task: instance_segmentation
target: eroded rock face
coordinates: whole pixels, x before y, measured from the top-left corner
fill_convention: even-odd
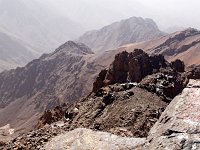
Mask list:
[[[103,73],[105,75],[102,75],[102,71],[99,75],[99,79],[101,76],[101,80],[98,80],[98,77],[94,85],[93,91],[96,92],[97,90],[100,86],[102,87],[106,85],[109,85],[117,83],[136,82],[137,82],[141,81],[144,77],[158,71],[161,67],[165,67],[167,66],[167,62],[165,61],[164,57],[160,55],[151,57],[140,49],[135,49],[133,52],[129,53],[125,51],[116,55],[114,60],[107,72],[107,74],[105,70]]]
[[[183,62],[179,60],[169,63],[165,60],[163,56],[161,55],[150,56],[141,50],[136,48],[133,52],[129,53],[125,51],[116,55],[115,59],[108,70],[103,70],[99,75],[93,85],[93,92],[97,92],[100,88],[107,85],[111,85],[117,83],[138,82],[138,83],[142,81],[143,85],[152,92],[157,93],[161,92],[165,94],[158,94],[171,99],[181,92],[186,85],[187,84],[186,79],[186,75],[182,75],[185,69],[185,66]],[[153,76],[147,76],[151,74]],[[171,83],[171,85],[168,84]]]
[[[79,128],[74,130],[60,135],[54,138],[43,147],[47,150],[53,150],[57,149],[62,150],[79,150],[95,150],[93,149],[100,150],[115,150],[130,149],[134,149],[142,144],[144,144],[146,140],[145,138],[130,138],[120,137],[115,135],[109,134],[111,133],[93,131],[88,129]]]
[[[178,71],[179,72],[184,72],[185,71],[185,67],[184,62],[178,59],[176,60],[171,62],[172,68]]]
[[[145,145],[149,149],[184,149],[184,150],[191,149],[199,149],[200,147],[199,141],[200,141],[200,108],[200,103],[199,99],[200,93],[200,81],[194,80],[190,80],[187,86],[183,91],[182,94],[173,99],[173,100],[166,109],[161,116],[159,120],[150,131],[148,139],[150,140],[150,143]]]
[[[63,108],[59,106],[56,107],[52,110],[46,110],[39,120],[36,126],[36,128],[40,128],[46,125],[46,124],[50,124],[54,122],[56,122],[62,120],[64,113]]]
[[[196,66],[197,65],[191,65],[193,66],[189,66],[187,69],[187,75],[189,79],[200,79],[200,65]]]

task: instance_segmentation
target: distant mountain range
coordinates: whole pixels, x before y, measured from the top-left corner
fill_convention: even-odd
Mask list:
[[[18,67],[16,66],[21,66],[27,63],[32,59],[33,59],[38,55],[26,47],[26,45],[22,44],[19,40],[15,38],[5,34],[5,33],[0,32],[0,72],[4,70],[9,70],[7,69]]]
[[[33,0],[29,1],[25,0],[0,0],[0,29],[1,31],[18,38],[25,43],[29,44],[32,49],[37,52],[41,53],[53,51],[57,47],[66,41],[78,37],[84,31],[81,26],[77,23],[62,15],[57,12],[51,7],[49,5],[45,5],[41,2],[37,0]]]
[[[23,52],[16,47],[15,50],[11,50],[7,47],[2,45],[2,50],[6,51],[6,59],[2,60],[0,67],[0,71],[17,67],[18,66],[23,66],[31,60],[37,57],[44,52],[50,52],[57,45],[70,39],[77,37],[81,30],[78,25],[66,18],[63,18],[56,14],[47,14],[48,11],[44,9],[43,15],[39,14],[37,10],[43,8],[41,3],[34,1],[30,2],[22,0],[18,0],[19,3],[16,1],[9,5],[12,2],[1,0],[0,3],[0,9],[1,14],[0,17],[0,31],[10,37],[16,39],[15,44],[21,45],[26,52]],[[95,31],[90,31],[81,36],[78,41],[85,44],[91,48],[95,52],[101,51],[102,52],[108,49],[116,48],[124,44],[136,42],[144,41],[156,38],[165,34],[159,30],[156,24],[153,20],[134,17],[128,19],[116,22],[99,30]],[[12,42],[9,43],[7,39],[7,44],[11,47],[15,47]],[[31,5],[38,6],[33,8],[29,8]],[[5,41],[2,37],[0,42]],[[22,55],[20,59],[18,56],[19,54]],[[18,55],[13,55],[13,51]],[[7,19],[12,17],[14,19]],[[18,10],[24,10],[19,12]],[[24,13],[25,10],[28,13]]]
[[[124,20],[119,21],[121,22],[116,22],[110,25],[104,27],[99,30],[90,31],[81,36],[77,41],[86,44],[96,52],[100,51],[104,51],[108,49],[113,49],[125,44],[138,42],[150,40],[163,36],[165,34],[159,30],[156,24],[153,20],[149,19],[145,19],[136,17],[134,17]]]

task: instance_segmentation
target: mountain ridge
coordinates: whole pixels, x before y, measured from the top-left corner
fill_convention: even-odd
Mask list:
[[[96,65],[92,62],[90,62],[90,58],[94,53],[86,46],[82,44],[77,44],[73,42],[69,41],[61,46],[54,52],[50,54],[45,54],[38,59],[36,59],[29,63],[24,67],[19,67],[16,69],[11,70],[0,73],[0,95],[1,99],[0,106],[0,123],[2,127],[9,122],[11,126],[15,125],[15,127],[24,128],[21,126],[30,127],[34,126],[34,120],[39,117],[40,112],[42,112],[47,108],[51,108],[64,102],[73,102],[77,100],[82,96],[89,92],[88,88],[84,88],[88,82],[93,82],[88,79],[93,78],[93,74],[96,74],[96,69],[101,68],[101,66]]]
[[[130,17],[132,18],[125,19],[118,22],[113,23],[98,30],[89,31],[82,35],[77,41],[83,43],[84,43],[97,52],[100,51],[115,48],[122,45],[135,42],[139,42],[155,38],[164,35],[164,33],[159,30],[155,22],[151,19],[144,19],[140,17]]]

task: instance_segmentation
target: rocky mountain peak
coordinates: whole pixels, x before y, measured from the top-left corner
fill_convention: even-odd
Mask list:
[[[92,48],[95,52],[98,52],[103,50],[116,48],[122,45],[130,43],[145,41],[153,39],[161,36],[165,34],[159,30],[156,24],[153,20],[149,19],[144,19],[140,17],[133,17],[113,23],[98,30],[95,30],[87,32],[80,37],[77,41],[78,41],[87,45]]]
[[[54,53],[58,53],[62,52],[73,53],[82,55],[93,54],[92,50],[87,46],[82,43],[76,43],[72,41],[69,41],[65,43],[56,49]]]

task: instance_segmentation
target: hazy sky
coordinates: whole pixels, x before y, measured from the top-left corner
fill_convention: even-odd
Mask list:
[[[153,14],[150,14],[149,17],[151,17],[159,23],[159,25],[163,27],[167,24],[167,26],[174,25],[179,26],[183,26],[187,27],[189,26],[193,27],[198,28],[200,29],[200,21],[199,17],[200,15],[200,11],[199,7],[200,5],[200,1],[198,0],[150,0],[140,0],[140,4],[141,3],[152,10]]]
[[[165,29],[169,27],[177,26],[184,27],[191,27],[200,28],[200,18],[199,20],[200,12],[200,0],[45,0],[48,1],[56,1],[57,5],[60,9],[62,11],[71,18],[77,20],[81,20],[82,18],[84,23],[91,23],[91,27],[95,27],[95,25],[99,24],[99,27],[105,24],[107,24],[113,21],[116,21],[120,19],[133,16],[137,16],[148,17],[154,19],[158,24],[161,29]]]

